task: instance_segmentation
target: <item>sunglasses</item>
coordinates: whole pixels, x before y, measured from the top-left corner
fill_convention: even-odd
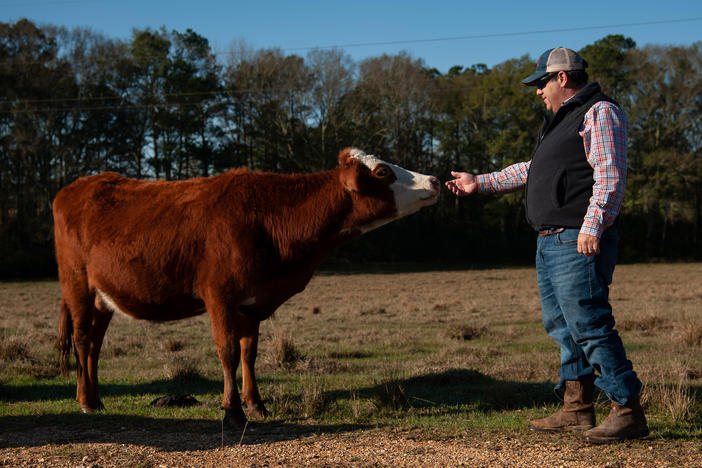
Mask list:
[[[552,73],[545,76],[538,81],[537,80],[536,86],[539,90],[543,89],[554,77],[558,75],[558,73]]]

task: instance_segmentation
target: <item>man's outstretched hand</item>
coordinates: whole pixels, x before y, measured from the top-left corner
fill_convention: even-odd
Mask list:
[[[465,196],[474,193],[478,191],[478,186],[476,178],[471,174],[464,172],[456,172],[452,171],[451,174],[456,179],[445,182],[447,188],[457,196]]]

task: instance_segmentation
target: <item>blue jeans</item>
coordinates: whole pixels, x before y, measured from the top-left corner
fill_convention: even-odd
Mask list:
[[[537,277],[542,309],[542,319],[545,330],[559,345],[561,354],[560,381],[556,388],[557,394],[561,395],[564,381],[590,377],[596,374],[595,385],[604,391],[610,399],[622,405],[626,404],[640,392],[642,386],[625,352],[622,341],[614,327],[615,323],[608,297],[609,289],[616,262],[618,236],[616,228],[609,228],[601,237],[599,255],[587,257],[577,252],[577,239],[580,229],[567,229],[561,233],[538,237],[536,259]]]

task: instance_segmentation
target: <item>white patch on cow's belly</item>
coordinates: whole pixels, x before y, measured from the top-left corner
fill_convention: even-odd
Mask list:
[[[256,303],[256,298],[252,296],[246,299],[239,304],[241,306],[248,306],[255,305]]]
[[[135,318],[128,314],[123,311],[109,295],[98,289],[96,289],[96,293],[102,302],[107,308],[113,312],[120,313],[130,318]]]
[[[364,234],[368,232],[378,228],[393,221],[393,220],[397,218],[388,218],[390,219],[385,219],[377,220],[373,222],[363,226],[359,226],[359,228],[358,228],[361,232],[361,234]]]

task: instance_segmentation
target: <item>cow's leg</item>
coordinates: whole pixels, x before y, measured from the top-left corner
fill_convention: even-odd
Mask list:
[[[81,308],[70,306],[72,314],[74,328],[73,333],[73,340],[76,356],[77,386],[76,399],[79,403],[81,410],[85,413],[89,413],[100,409],[99,402],[91,399],[90,385],[88,379],[88,355],[90,351],[90,331],[92,320],[91,307],[81,303]]]
[[[72,326],[72,341],[76,359],[77,382],[76,387],[76,399],[84,412],[90,412],[100,408],[99,399],[94,395],[89,381],[88,364],[88,358],[91,346],[91,331],[94,312],[93,298],[88,290],[87,281],[84,275],[80,273],[81,268],[63,268],[63,262],[59,261],[59,273],[62,291],[62,313],[69,313]]]
[[[82,312],[89,308],[85,307],[83,309],[73,313],[73,322],[74,326],[73,335],[73,341],[76,358],[76,371],[77,375],[76,398],[82,411],[88,413],[98,408],[95,402],[89,402],[89,396],[87,374],[87,356],[89,352],[89,328],[86,324],[87,320],[83,316],[89,312]],[[75,311],[75,306],[70,308]]]
[[[257,355],[257,350],[260,321],[251,318],[243,314],[238,332],[241,351],[242,369],[242,399],[247,408],[247,414],[252,417],[264,417],[269,414],[264,405],[259,393],[255,376],[255,362]]]
[[[247,420],[242,408],[235,379],[241,351],[238,338],[235,331],[240,314],[229,314],[227,308],[215,301],[211,300],[206,302],[211,321],[213,336],[223,369],[224,390],[222,403],[222,407],[225,411],[224,422],[228,426],[240,428],[246,424]]]
[[[73,315],[74,332],[73,339],[77,357],[77,399],[83,412],[88,413],[105,408],[100,400],[98,390],[98,377],[97,368],[99,355],[105,333],[111,318],[111,313],[99,311],[90,301],[88,305],[84,304],[82,309],[76,311]],[[71,306],[71,312],[75,308]]]
[[[87,362],[87,374],[89,401],[96,403],[98,409],[105,409],[99,397],[98,362],[101,349],[106,331],[113,315],[113,312],[107,309],[97,308],[93,308],[93,318],[90,337],[90,347]]]

